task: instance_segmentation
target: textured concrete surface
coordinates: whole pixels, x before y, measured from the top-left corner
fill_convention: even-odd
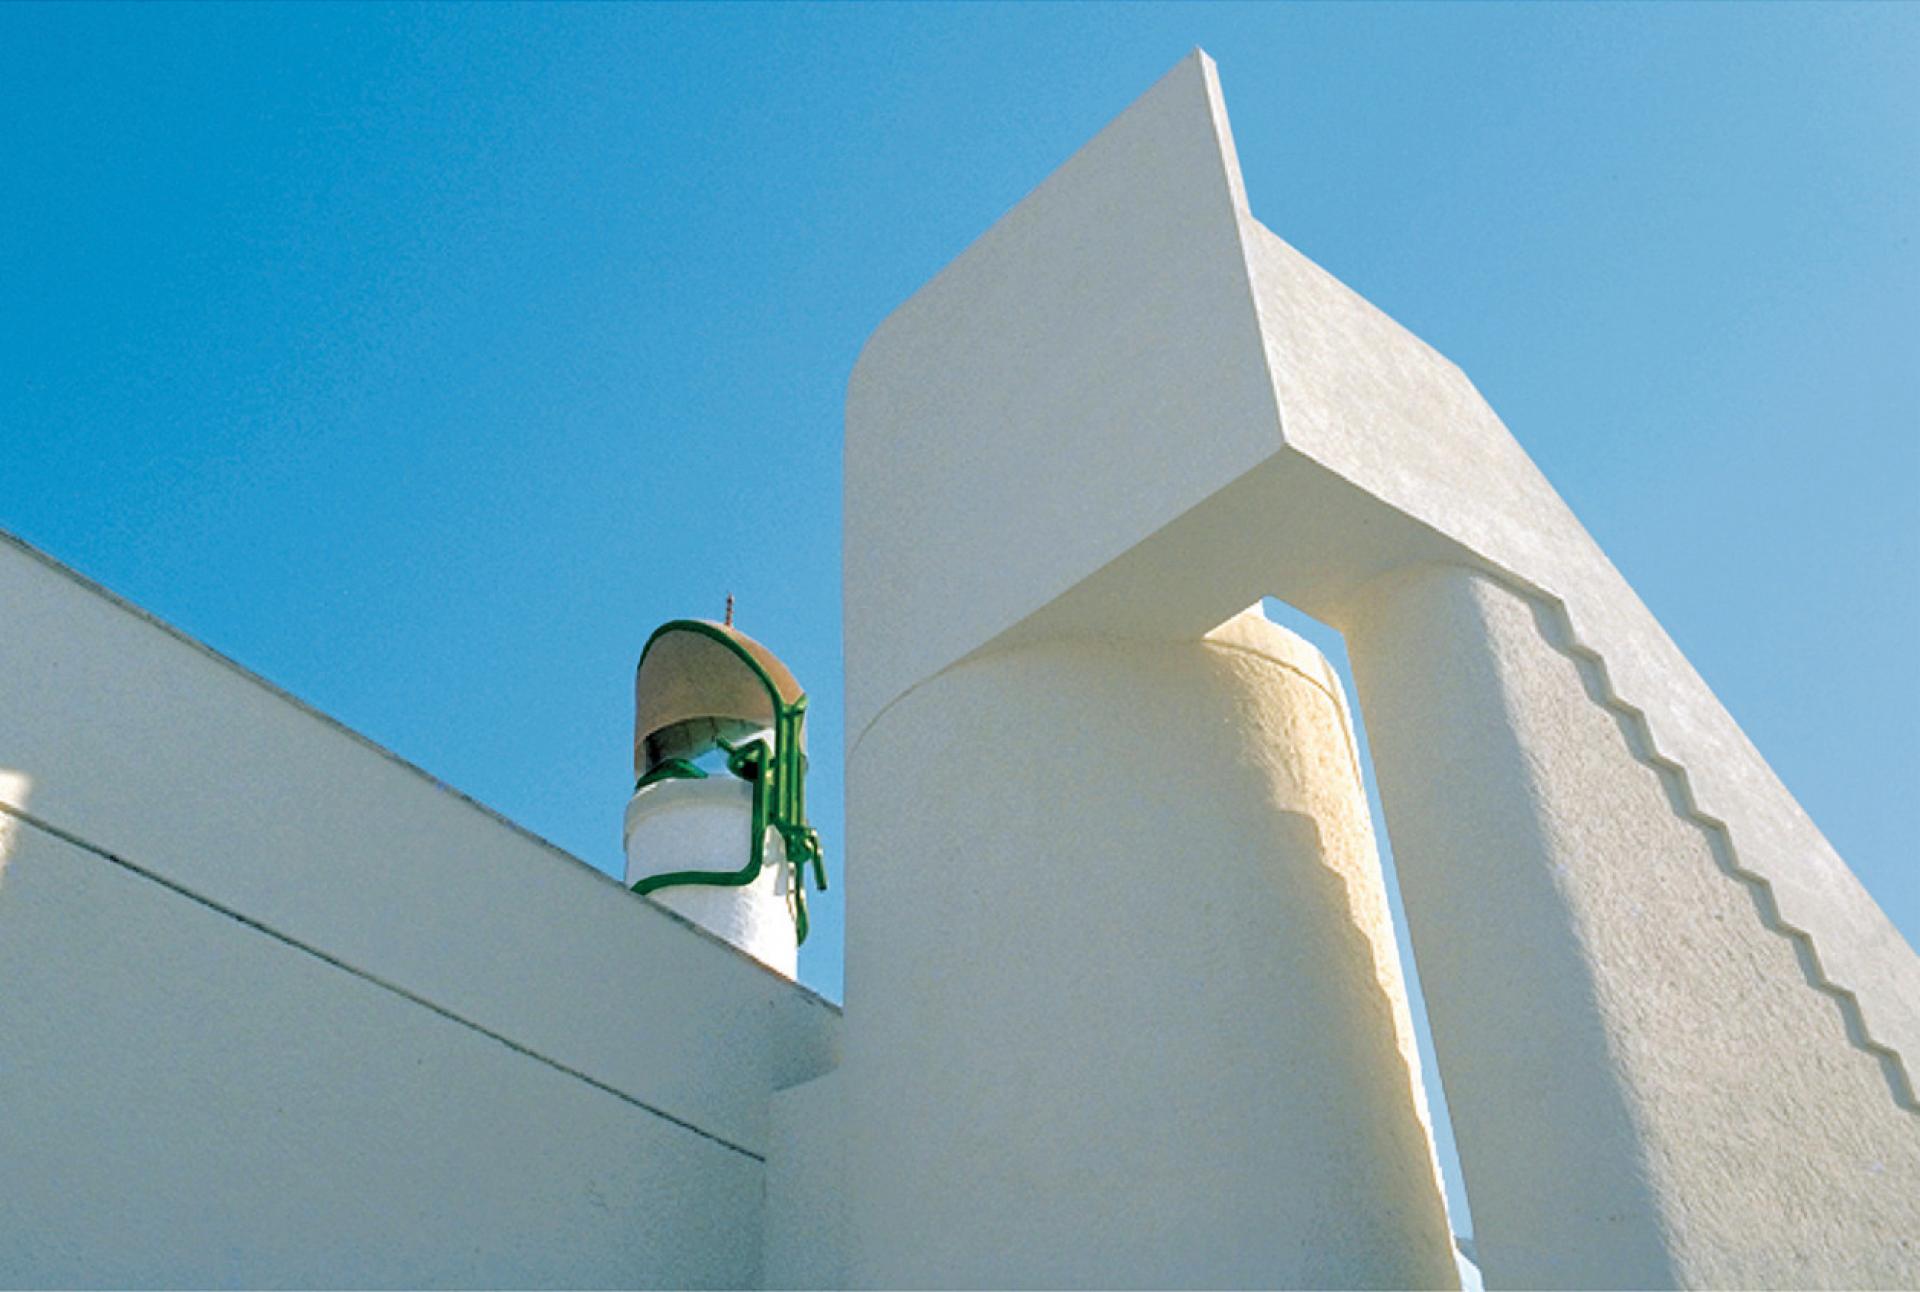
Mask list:
[[[1347,718],[1324,659],[1255,612],[1204,644],[1054,643],[984,656],[929,679],[868,729],[850,764],[846,1064],[851,1277],[860,1286],[1452,1286],[1456,1270],[1414,1062],[1412,1030]]]
[[[849,390],[846,459],[846,623],[850,748],[958,663],[1045,641],[1096,638],[1191,641],[1260,596],[1275,595],[1345,632],[1357,659],[1420,649],[1418,642],[1368,640],[1373,591],[1424,565],[1479,569],[1555,625],[1595,691],[1582,759],[1615,759],[1623,720],[1639,746],[1633,762],[1667,791],[1623,804],[1572,761],[1539,761],[1542,801],[1632,838],[1707,838],[1750,922],[1745,934],[1792,950],[1792,965],[1749,958],[1735,993],[1683,910],[1668,934],[1693,952],[1663,962],[1676,996],[1740,1007],[1799,994],[1840,1022],[1787,1043],[1803,1060],[1762,1069],[1774,1100],[1899,1127],[1916,1112],[1911,1063],[1920,1050],[1920,962],[1459,369],[1261,226],[1248,209],[1212,64],[1196,51],[882,324],[863,352]],[[1522,975],[1535,957],[1543,968],[1508,1020],[1519,1040],[1505,1048],[1445,1040],[1446,1017],[1433,1020],[1449,1090],[1527,1084],[1525,1028],[1568,1008],[1584,1017],[1559,1024],[1656,1048],[1670,1033],[1555,985],[1564,960],[1593,982],[1639,973],[1625,943],[1517,921],[1506,930]],[[1627,1168],[1617,1209],[1576,1210],[1540,1234],[1499,1226],[1478,1244],[1491,1280],[1526,1263],[1547,1231],[1577,1252],[1604,1249],[1635,1223],[1628,1264],[1651,1279],[1718,1281],[1760,1247],[1703,1214],[1675,1228],[1675,1208],[1708,1207],[1699,1191],[1665,1191],[1654,1204]],[[1742,1134],[1731,1104],[1684,1100],[1672,1083],[1640,1089],[1661,1119],[1610,1121],[1623,1160],[1669,1160],[1681,1178],[1711,1177],[1722,1136]],[[1514,1171],[1582,1175],[1579,1138],[1529,1140],[1458,1127],[1462,1156],[1529,1155]],[[1807,1209],[1793,1231],[1843,1245],[1858,1236],[1845,1191],[1779,1196],[1776,1206]],[[1419,748],[1378,770],[1389,799],[1415,801],[1460,773]],[[1428,914],[1422,952],[1470,929],[1446,906]],[[1592,1052],[1615,1087],[1637,1079],[1628,1048]],[[1644,903],[1622,888],[1603,918],[1631,923]],[[1809,1125],[1803,1152],[1816,1162],[1840,1151]],[[1526,833],[1533,865],[1553,864],[1547,832]],[[1782,1153],[1799,1152],[1784,1121],[1770,1135]],[[1410,887],[1407,908],[1417,924],[1430,893]],[[1664,1139],[1655,1122],[1695,1130]],[[1881,1074],[1864,1089],[1843,1073]],[[1598,1115],[1567,1099],[1566,1117]],[[1512,738],[1493,713],[1489,737]]]
[[[0,1281],[27,1284],[751,1284],[758,1280],[759,1197],[772,1091],[826,1071],[836,1059],[838,1011],[779,975],[515,827],[11,540],[0,543],[0,811],[13,850],[0,869],[0,1151],[17,1181],[0,1202]]]
[[[1413,935],[1489,1286],[1911,1287],[1920,1282],[1920,1121],[1893,1103],[1884,1062],[1850,1042],[1846,1012],[1808,980],[1805,942],[1780,929],[1766,891],[1732,873],[1722,839],[1675,810],[1672,776],[1647,760],[1637,724],[1614,709],[1551,615],[1499,583],[1463,568],[1432,567],[1380,587],[1361,618],[1354,655]]]

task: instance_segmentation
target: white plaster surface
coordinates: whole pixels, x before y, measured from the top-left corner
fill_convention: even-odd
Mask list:
[[[1238,171],[1219,162],[1225,119],[1213,113],[1210,62],[1186,60],[880,325],[864,348],[850,379],[845,450],[845,580],[847,727],[850,742],[897,695],[990,640],[1281,447],[1273,394],[1260,360],[1260,338],[1234,232]],[[1258,598],[1247,594],[1193,630],[1194,638]]]
[[[0,1062],[0,1285],[23,1287],[631,1287],[750,1287],[757,1281],[761,1163],[671,1123],[24,823],[0,893]]]
[[[773,1095],[772,1126],[765,1175],[765,1206],[762,1248],[763,1287],[770,1289],[831,1289],[849,1286],[847,1139],[850,1122],[841,1074],[836,1070]]]
[[[758,1277],[759,1190],[771,1092],[828,1070],[837,1058],[838,1011],[791,982],[436,782],[11,540],[0,544],[0,809],[13,843],[0,880],[0,1136],[13,1185],[0,1205],[0,1283],[568,1283],[751,1285]],[[586,1141],[576,1178],[598,1192],[565,1187],[564,1157]],[[418,1243],[389,1241],[393,1227],[422,1216]],[[735,1217],[716,1241],[715,1212]]]
[[[1849,1042],[1844,1011],[1805,980],[1800,942],[1770,926],[1767,895],[1731,874],[1716,835],[1672,810],[1672,780],[1636,753],[1636,724],[1603,704],[1592,670],[1566,649],[1561,627],[1534,603],[1486,576],[1457,567],[1429,567],[1379,587],[1356,622],[1353,653],[1427,1001],[1488,1284],[1507,1287],[1910,1287],[1920,1284],[1920,1121],[1891,1100],[1882,1060]]]
[[[1691,811],[1721,823],[1742,868],[1767,880],[1785,922],[1810,934],[1820,954],[1822,978],[1855,996],[1869,1036],[1899,1056],[1908,1107],[1914,1107],[1910,1056],[1920,1053],[1920,961],[1461,371],[1266,230],[1253,225],[1249,261],[1289,446],[1412,520],[1424,523],[1461,546],[1463,559],[1494,572],[1569,626],[1571,644],[1597,659],[1608,696],[1639,712],[1651,754],[1685,769]],[[1354,598],[1309,608],[1345,628]]]
[[[1204,643],[1060,642],[982,656],[922,684],[868,729],[849,765],[848,1000],[852,1012],[842,1081],[848,1106],[849,1269],[855,1286],[1454,1286],[1455,1264],[1413,1057],[1414,1043],[1351,736],[1324,659],[1255,612]]]
[[[667,779],[642,788],[630,800],[624,817],[623,838],[628,886],[655,874],[690,870],[725,872],[741,870],[749,858],[753,787],[747,782],[725,774],[700,779]],[[763,871],[752,883],[740,886],[676,885],[655,891],[649,897],[789,978],[795,977],[797,965],[796,927],[786,894],[792,881],[782,838],[771,827],[765,831]]]
[[[1638,724],[1637,766],[1672,782],[1674,793],[1627,803],[1607,796],[1572,763],[1539,764],[1536,775],[1569,778],[1540,797],[1634,839],[1707,830],[1726,851],[1727,891],[1769,893],[1774,919],[1747,902],[1748,936],[1806,947],[1792,965],[1751,957],[1732,995],[1705,951],[1668,962],[1679,991],[1757,1013],[1792,995],[1842,1018],[1826,1059],[1766,1069],[1780,1099],[1875,1125],[1889,1111],[1912,1118],[1914,1055],[1920,1054],[1920,962],[1459,369],[1259,225],[1247,208],[1212,64],[1196,51],[877,329],[850,383],[846,451],[846,618],[849,747],[859,751],[890,714],[963,661],[1038,642],[1092,638],[1193,640],[1259,596],[1275,595],[1345,632],[1356,659],[1420,648],[1418,642],[1368,643],[1370,589],[1422,565],[1451,564],[1483,570],[1566,631],[1566,649],[1596,678],[1594,711]],[[1547,946],[1573,928],[1512,923],[1499,929],[1522,974],[1528,956],[1573,957],[1595,981],[1636,972],[1634,964],[1586,963],[1626,954],[1626,944],[1594,938]],[[1695,1279],[1744,1259],[1731,1229],[1702,1223],[1647,1238],[1674,1279]],[[1505,1088],[1526,1051],[1445,1043],[1435,1022],[1449,1086]],[[1679,1174],[1704,1178],[1726,1122],[1672,1140],[1630,1119],[1613,1123],[1640,1156],[1704,1154]],[[1583,1010],[1592,1031],[1629,1026],[1591,997],[1567,996],[1544,971],[1509,1026],[1562,1007]],[[1420,751],[1379,770],[1388,798],[1415,799],[1452,770]],[[1667,936],[1680,948],[1722,946],[1706,908],[1668,905]],[[1642,1090],[1647,1100],[1673,1100],[1673,1125],[1733,1116],[1730,1105],[1682,1101],[1670,1085]],[[1583,1160],[1507,1138],[1476,1150],[1541,1156],[1540,1169],[1578,1175]],[[1480,1243],[1490,1277],[1520,1255],[1495,1248],[1534,1240],[1512,1228]],[[1604,919],[1631,923],[1641,907],[1629,890],[1610,889]],[[1575,1212],[1598,1226],[1575,1249],[1609,1242],[1611,1216]],[[1426,946],[1455,935],[1444,915],[1431,915]],[[1616,1085],[1636,1070],[1625,1053],[1607,1052]],[[1863,1090],[1841,1074],[1863,1068],[1886,1076]],[[1811,1157],[1839,1151],[1808,1130]],[[1618,737],[1582,757],[1614,759]],[[1778,1206],[1814,1206],[1814,1198],[1784,1195]]]
[[[1482,566],[1566,610],[1578,639],[1603,659],[1617,694],[1645,711],[1657,747],[1688,770],[1700,809],[1725,821],[1744,862],[1775,885],[1786,918],[1811,933],[1835,982],[1858,994],[1870,1032],[1896,1051],[1920,1050],[1920,963],[1458,368],[1259,225],[1248,211],[1211,62],[1195,52],[884,322],[863,351],[848,393],[846,552],[849,740],[913,684],[992,642],[1097,631],[1193,638],[1260,595],[1276,595],[1339,627],[1357,590],[1385,571],[1438,558]]]

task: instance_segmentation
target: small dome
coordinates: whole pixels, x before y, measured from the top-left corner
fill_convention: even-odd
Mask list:
[[[643,651],[636,674],[635,772],[641,777],[669,758],[693,758],[715,747],[718,740],[730,740],[775,726],[774,694],[785,705],[800,700],[804,691],[787,667],[765,646],[729,625],[703,620],[678,620],[658,628]]]

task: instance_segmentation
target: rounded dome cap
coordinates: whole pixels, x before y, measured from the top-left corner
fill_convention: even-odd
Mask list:
[[[635,771],[642,776],[670,757],[690,758],[715,747],[717,741],[772,727],[776,721],[775,695],[782,705],[798,702],[804,691],[790,671],[767,647],[731,626],[706,620],[680,620],[667,623],[655,632],[643,650],[636,675]]]

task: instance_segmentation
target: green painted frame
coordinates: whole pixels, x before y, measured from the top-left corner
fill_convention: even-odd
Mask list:
[[[634,883],[632,890],[643,895],[676,885],[744,886],[756,881],[765,865],[765,836],[769,827],[779,832],[794,873],[787,894],[799,945],[805,942],[809,929],[805,895],[806,868],[811,864],[816,885],[822,892],[828,888],[819,834],[806,822],[804,788],[806,761],[800,747],[807,700],[804,692],[788,704],[763,666],[729,634],[712,624],[695,620],[677,620],[661,625],[649,638],[641,654],[641,665],[656,642],[668,633],[691,632],[720,643],[746,665],[766,689],[775,716],[772,746],[760,737],[737,746],[720,739],[715,743],[728,753],[727,770],[753,785],[749,861],[738,871],[677,871],[651,876]],[[673,759],[652,770],[636,784],[636,791],[663,779],[704,778],[706,773],[685,759]]]

